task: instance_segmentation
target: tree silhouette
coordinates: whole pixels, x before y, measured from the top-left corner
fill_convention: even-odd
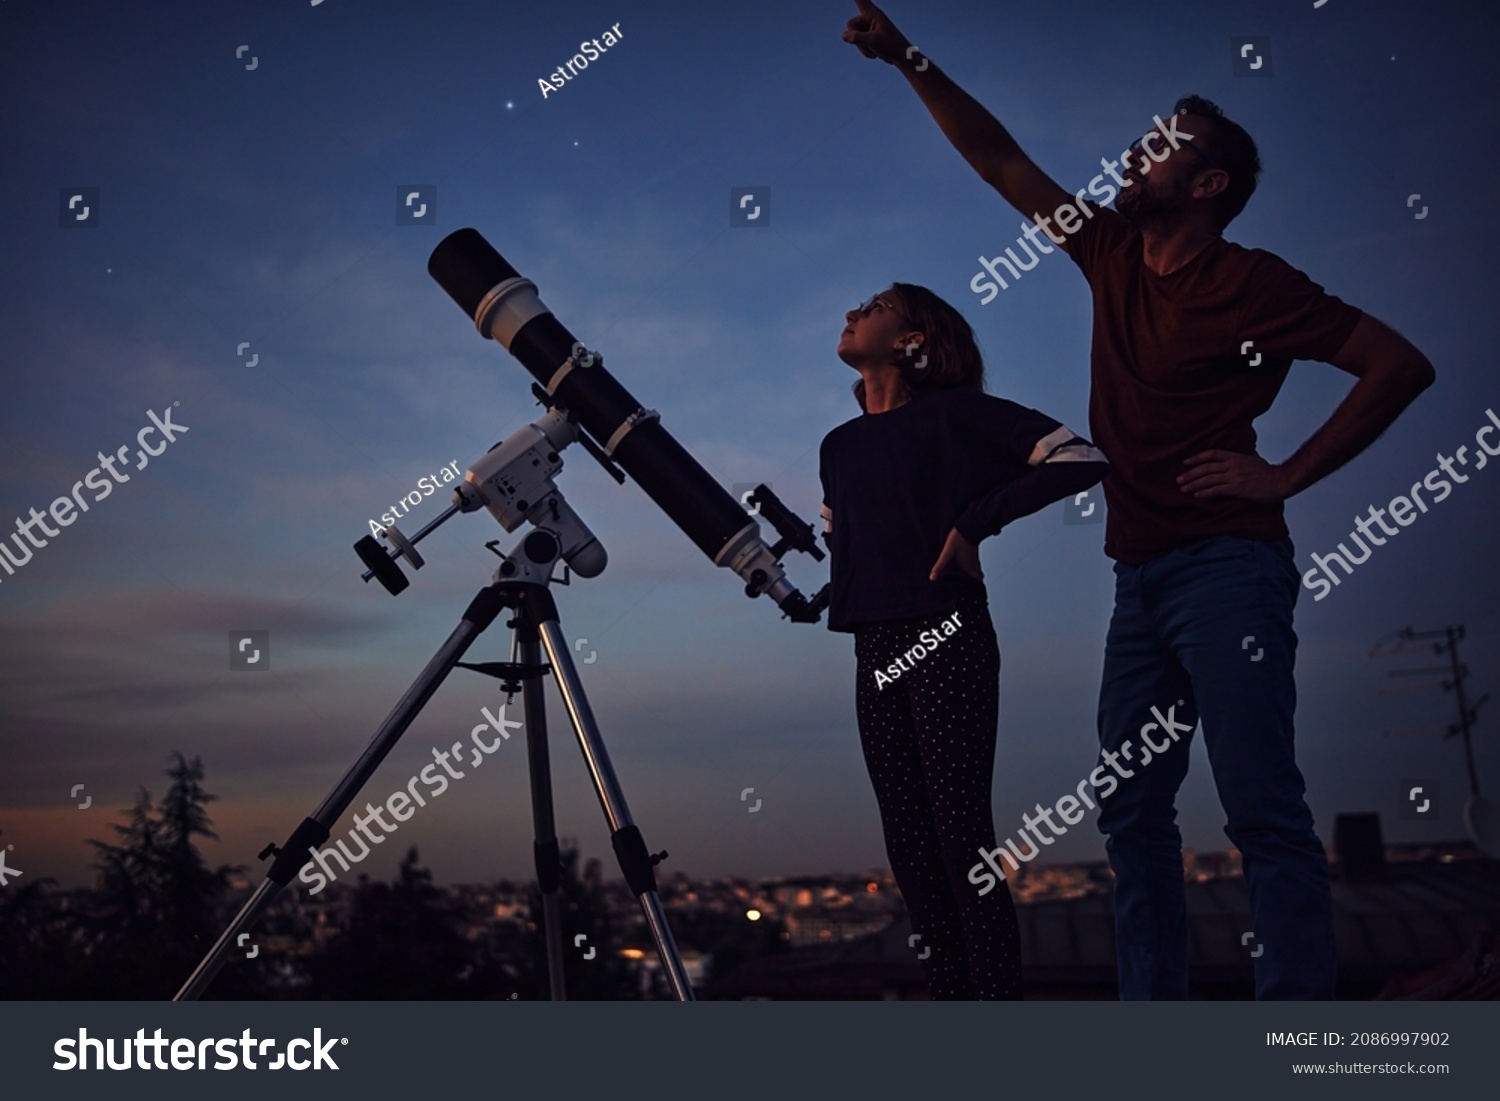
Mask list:
[[[374,882],[361,875],[351,906],[349,924],[309,965],[313,996],[328,999],[387,999],[426,1000],[462,998],[470,953],[457,910],[432,883],[431,872],[418,865],[418,850],[413,846],[403,859],[393,883]]]
[[[213,928],[217,903],[228,886],[229,877],[240,868],[224,866],[212,871],[205,864],[194,843],[195,836],[217,841],[205,804],[218,800],[200,785],[205,773],[199,757],[188,763],[179,752],[167,773],[171,782],[161,807],[158,850],[163,916],[169,935],[175,940],[212,941],[217,931]]]
[[[7,999],[62,999],[85,996],[87,992],[79,987],[79,962],[86,945],[71,914],[60,905],[52,892],[56,880],[43,878],[0,895],[0,944],[6,947],[0,954],[0,995]]]
[[[98,852],[99,896],[95,910],[84,923],[92,964],[89,996],[100,998],[150,998],[171,996],[212,943],[219,903],[236,866],[207,867],[193,840],[199,836],[217,840],[204,806],[217,798],[203,788],[204,769],[200,757],[189,762],[181,752],[173,752],[166,774],[171,782],[160,810],[154,807],[148,790],[140,788],[126,825],[113,825],[119,844],[90,840]],[[218,983],[220,996],[231,991]]]
[[[572,845],[560,850],[561,879],[559,892],[565,989],[568,1000],[616,1000],[641,998],[641,968],[619,956],[604,891],[601,861],[589,859],[582,877],[578,873],[579,851]],[[520,993],[523,998],[545,999],[550,998],[544,932],[542,898],[539,886],[533,882],[528,896],[530,915],[524,940],[524,954],[519,962]],[[593,958],[586,958],[589,948],[594,948]],[[580,943],[576,940],[580,935],[587,938]]]
[[[224,895],[238,866],[209,867],[196,842],[218,839],[206,807],[217,798],[205,789],[203,762],[174,751],[165,772],[170,785],[159,807],[143,786],[109,841],[89,840],[96,852],[97,886],[95,892],[57,892],[52,880],[38,880],[0,897],[0,998],[168,999],[200,962],[230,916]],[[252,961],[235,956],[214,980],[207,996],[219,998],[310,997],[332,999],[546,999],[549,995],[540,891],[531,884],[526,928],[467,914],[463,903],[436,887],[413,847],[390,884],[361,877],[349,896],[345,928],[324,946],[297,959],[272,951]],[[576,1000],[641,998],[642,967],[621,955],[609,913],[600,860],[589,860],[581,875],[576,844],[559,852],[562,944],[568,997]],[[262,932],[316,943],[315,925],[296,903],[267,913]],[[658,978],[650,996],[667,996],[666,985]]]
[[[160,824],[155,816],[149,792],[143,786],[139,791],[128,824],[111,826],[123,843],[115,847],[96,840],[88,841],[100,854],[95,866],[100,873],[98,906],[95,915],[101,934],[121,939],[147,934],[154,921],[156,889],[160,863]]]

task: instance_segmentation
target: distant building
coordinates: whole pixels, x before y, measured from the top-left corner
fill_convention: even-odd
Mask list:
[[[1411,995],[1412,987],[1484,992],[1500,985],[1500,867],[1467,844],[1390,847],[1384,880],[1348,880],[1334,866],[1333,901],[1339,949],[1338,997],[1348,999]],[[853,1000],[927,998],[926,982],[914,949],[908,946],[910,920],[903,915],[881,930],[853,940],[801,948],[748,961],[703,992],[708,998]],[[1033,1000],[1117,998],[1112,893],[1092,890],[1075,896],[1018,904],[1026,997]],[[1188,886],[1190,996],[1196,999],[1249,999],[1254,997],[1250,911],[1247,887],[1242,877],[1212,873],[1231,867],[1230,861],[1206,861],[1200,854]],[[1107,869],[1084,864],[1057,882],[1107,883]],[[1029,869],[1034,883],[1046,867]]]

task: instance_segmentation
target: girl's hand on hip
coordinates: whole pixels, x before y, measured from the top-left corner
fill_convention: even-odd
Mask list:
[[[940,554],[930,573],[930,580],[936,581],[947,567],[954,564],[964,574],[976,580],[983,580],[983,574],[976,545],[970,542],[955,529],[950,531]]]

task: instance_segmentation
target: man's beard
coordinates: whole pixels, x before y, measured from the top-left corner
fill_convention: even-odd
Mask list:
[[[1115,205],[1116,211],[1137,229],[1153,226],[1168,225],[1180,219],[1187,209],[1189,197],[1186,185],[1180,185],[1175,189],[1164,188],[1148,182],[1148,177],[1137,177],[1131,187],[1122,189]]]

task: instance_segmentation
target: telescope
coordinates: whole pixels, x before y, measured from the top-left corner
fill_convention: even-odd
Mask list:
[[[658,895],[654,869],[668,854],[651,852],[630,812],[570,650],[549,585],[571,572],[596,577],[608,564],[603,545],[566,500],[557,483],[564,450],[576,441],[619,482],[629,474],[715,564],[737,573],[751,598],[766,594],[793,622],[817,622],[830,597],[827,584],[810,601],[788,580],[780,559],[792,548],[822,559],[810,526],[795,515],[763,484],[746,496],[781,536],[768,546],[756,521],[604,367],[602,357],[579,342],[541,302],[534,284],[523,278],[472,228],[445,237],[429,258],[429,273],[473,320],[481,335],[499,341],[533,376],[532,392],[548,411],[495,446],[469,467],[448,508],[409,539],[392,524],[381,530],[389,548],[367,534],[354,547],[372,576],[396,595],[409,585],[399,560],[419,569],[424,563],[416,545],[453,515],[486,509],[508,533],[527,523],[532,528],[505,554],[486,543],[502,559],[489,585],[480,590],[449,635],[380,725],[369,744],[316,808],[281,845],[270,843],[258,854],[272,866],[173,1000],[197,1000],[275,897],[307,863],[453,668],[461,668],[497,679],[509,703],[518,691],[523,699],[534,830],[533,852],[541,901],[550,996],[565,999],[559,848],[554,822],[543,676],[552,675],[582,752],[626,883],[638,900],[675,998],[693,1001],[693,989]],[[511,661],[463,662],[470,647],[502,612],[511,612]]]
[[[483,459],[470,470],[456,495],[458,512],[487,507],[507,528],[547,502],[562,502],[556,489],[519,497],[497,473],[537,470],[539,463],[554,463],[564,437],[573,436],[620,481],[622,468],[716,566],[730,569],[743,580],[747,596],[768,595],[791,621],[816,623],[829,599],[828,585],[810,600],[789,581],[780,559],[793,548],[822,561],[811,526],[794,515],[766,485],[758,486],[749,497],[781,538],[768,546],[755,519],[691,456],[662,424],[658,412],[646,409],[604,366],[602,355],[587,349],[541,301],[534,283],[524,278],[475,229],[465,228],[448,235],[431,253],[428,272],[471,319],[482,336],[497,340],[537,380],[533,390],[552,411],[549,427],[531,426],[552,445],[515,464]],[[370,553],[391,561],[402,556],[406,540],[397,533],[389,553],[367,536],[360,556],[384,582],[391,572]],[[574,571],[589,577],[588,567],[603,568],[603,550],[595,543],[596,552],[584,566],[564,556]],[[569,531],[563,543],[584,539],[582,524],[569,510]],[[515,436],[497,449],[512,447]]]

